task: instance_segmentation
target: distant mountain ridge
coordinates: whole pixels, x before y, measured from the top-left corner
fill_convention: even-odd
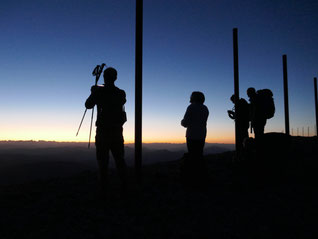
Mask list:
[[[22,141],[17,141],[7,140],[9,141],[2,140],[0,143],[0,150],[6,149],[23,148],[37,148],[72,147],[86,147],[87,149],[88,142],[67,142],[47,141],[36,141],[30,140],[26,141],[20,140]],[[169,150],[174,151],[186,150],[186,143],[143,143],[143,148],[148,148],[154,150],[160,150],[165,149]],[[235,146],[234,144],[212,143],[206,143],[204,148],[215,147],[220,149],[224,147],[224,150],[234,150]],[[134,143],[128,143],[124,145],[126,146],[134,148]],[[95,147],[93,142],[91,145],[92,148]]]
[[[55,177],[63,177],[86,170],[97,170],[95,155],[95,147],[93,143],[91,149],[87,149],[87,143],[67,142],[33,141],[0,141],[0,184],[17,183],[37,179]],[[143,144],[143,165],[147,165],[162,162],[175,161],[180,159],[187,150],[186,144],[152,143],[150,144]],[[211,144],[207,143],[205,149],[205,154],[212,154],[221,153],[227,151],[233,151],[234,145],[216,144]],[[125,144],[125,159],[129,167],[134,165],[134,144]],[[110,167],[114,167],[114,161],[110,160]]]
[[[64,161],[71,162],[69,161],[80,162],[89,161],[95,158],[95,145],[91,144],[91,149],[87,149],[87,142],[65,142],[43,141],[0,141],[0,162],[9,158],[12,160],[18,158],[21,160],[25,159],[26,157],[32,160],[32,156],[42,161]],[[143,143],[143,163],[147,164],[170,161],[180,159],[187,150],[186,144],[162,143]],[[230,144],[224,144],[206,143],[204,151],[204,155],[221,153],[234,150],[234,145]],[[133,165],[134,155],[134,144],[125,144],[125,154],[128,165]]]

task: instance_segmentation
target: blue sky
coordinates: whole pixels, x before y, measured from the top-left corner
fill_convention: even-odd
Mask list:
[[[240,96],[246,98],[246,88],[253,86],[258,89],[269,88],[273,90],[276,106],[275,118],[268,121],[266,131],[280,131],[284,130],[282,54],[287,54],[288,62],[290,113],[290,124],[296,133],[296,128],[309,127],[313,135],[315,122],[313,80],[318,74],[318,27],[318,1],[218,1],[188,0],[172,1],[162,0],[144,1],[143,90],[143,124],[144,140],[148,142],[184,142],[185,129],[179,125],[188,104],[191,92],[198,90],[206,94],[206,104],[210,110],[208,125],[208,142],[229,142],[234,140],[234,123],[227,117],[226,110],[233,108],[229,98],[233,92],[233,64],[232,29],[237,26],[239,37],[239,56]],[[1,53],[0,62],[0,105],[2,112],[0,122],[0,139],[28,139],[41,140],[84,141],[88,139],[89,121],[90,116],[86,116],[80,136],[76,138],[75,134],[84,109],[84,102],[90,92],[90,86],[94,84],[94,78],[91,73],[95,66],[103,62],[118,69],[118,86],[126,91],[128,120],[124,128],[124,135],[128,143],[134,139],[134,88],[135,26],[135,2],[130,0],[114,1],[73,1],[67,0],[31,1],[11,1],[3,0],[0,9],[0,27],[1,31],[0,44]]]

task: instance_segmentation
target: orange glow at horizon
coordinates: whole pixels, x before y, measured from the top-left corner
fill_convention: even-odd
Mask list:
[[[27,141],[31,140],[38,141],[45,141],[68,142],[88,142],[88,136],[89,136],[87,132],[81,134],[77,137],[75,137],[75,131],[70,130],[66,130],[54,128],[49,129],[45,128],[42,129],[30,127],[22,130],[17,128],[11,129],[1,130],[0,140],[9,140],[16,141],[23,140]],[[160,135],[149,133],[146,130],[143,135],[143,143],[185,143],[186,139],[184,133],[180,134],[174,134],[174,132],[169,135],[163,134]],[[209,143],[219,143],[234,144],[234,138],[231,133],[222,133],[217,134],[215,133],[211,136],[207,135],[206,142]],[[129,134],[124,132],[125,143],[134,143],[134,134]],[[95,142],[95,131],[92,132],[91,142]]]
[[[23,140],[67,142],[88,142],[89,134],[89,117],[84,121],[78,136],[76,136],[78,125],[73,123],[77,120],[77,115],[72,115],[68,118],[63,118],[61,119],[47,116],[40,118],[31,117],[33,118],[31,119],[19,117],[14,117],[15,121],[5,122],[0,126],[0,140]],[[185,135],[186,129],[180,126],[176,120],[155,122],[146,119],[143,126],[143,132],[142,141],[145,143],[185,143],[186,141]],[[213,122],[212,124],[208,123],[206,142],[209,143],[225,143],[230,144],[234,143],[234,125],[227,126],[221,122]],[[134,143],[134,123],[130,121],[124,125],[124,135],[125,143]],[[93,127],[91,137],[91,142],[95,142],[95,127]]]

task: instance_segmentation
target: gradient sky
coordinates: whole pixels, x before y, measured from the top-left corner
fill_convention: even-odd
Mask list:
[[[143,91],[143,142],[184,142],[185,129],[181,127],[180,122],[189,103],[189,97],[192,91],[203,91],[206,97],[206,104],[210,111],[207,142],[229,143],[234,141],[234,122],[228,118],[226,111],[233,108],[229,98],[233,93],[233,64],[232,29],[237,26],[239,38],[239,56],[240,96],[246,98],[246,89],[251,86],[257,89],[268,88],[273,90],[276,106],[276,113],[274,118],[268,121],[265,131],[274,131],[281,132],[284,128],[283,91],[282,54],[287,54],[288,60],[290,115],[290,124],[296,135],[296,128],[301,135],[303,126],[307,136],[307,126],[313,136],[315,123],[313,77],[318,76],[318,2],[302,0],[233,1],[183,0],[174,1],[162,0],[144,0]],[[84,110],[84,103],[90,92],[90,86],[94,84],[94,78],[91,73],[95,66],[104,62],[118,70],[118,86],[126,91],[127,97],[126,109],[128,116],[128,121],[124,127],[125,142],[132,142],[134,138],[134,89],[135,29],[135,0],[92,0],[88,1],[74,0],[20,1],[2,0],[0,7],[0,107],[1,111],[0,124],[0,140],[31,140],[87,141],[89,132],[90,111],[88,112],[79,136],[74,137]]]

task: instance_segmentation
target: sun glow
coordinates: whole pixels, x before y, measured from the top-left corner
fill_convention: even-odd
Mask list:
[[[49,128],[40,128],[27,127],[29,128],[19,129],[18,128],[1,130],[2,132],[0,138],[0,140],[31,140],[38,141],[42,140],[45,141],[68,142],[88,142],[89,135],[88,132],[82,133],[77,137],[75,135],[75,131],[63,129]],[[172,133],[171,134],[159,135],[148,133],[146,130],[143,135],[143,143],[185,143],[186,139],[184,135],[176,135]],[[211,143],[233,143],[233,137],[231,134],[227,134],[219,135],[213,134],[213,136],[206,138],[206,142]],[[124,135],[125,143],[134,143],[134,134],[127,134],[124,130]],[[91,142],[95,142],[95,132],[92,132]]]
[[[68,142],[88,142],[89,138],[90,120],[88,116],[83,123],[78,136],[75,135],[78,129],[78,124],[73,124],[78,120],[76,116],[70,115],[70,117],[57,118],[45,116],[40,119],[36,117],[24,118],[16,116],[12,118],[16,120],[14,121],[2,122],[0,128],[0,140],[23,140]],[[144,120],[142,140],[145,143],[185,143],[186,141],[185,135],[186,129],[180,126],[179,122],[173,120],[165,122],[159,121],[153,122],[155,121]],[[206,142],[211,143],[234,143],[234,127],[227,127],[224,125],[218,126],[218,122],[213,122],[208,124],[208,128]],[[134,122],[129,121],[124,126],[124,137],[125,143],[134,143]],[[93,124],[91,136],[91,142],[95,142],[95,132],[96,128]]]

